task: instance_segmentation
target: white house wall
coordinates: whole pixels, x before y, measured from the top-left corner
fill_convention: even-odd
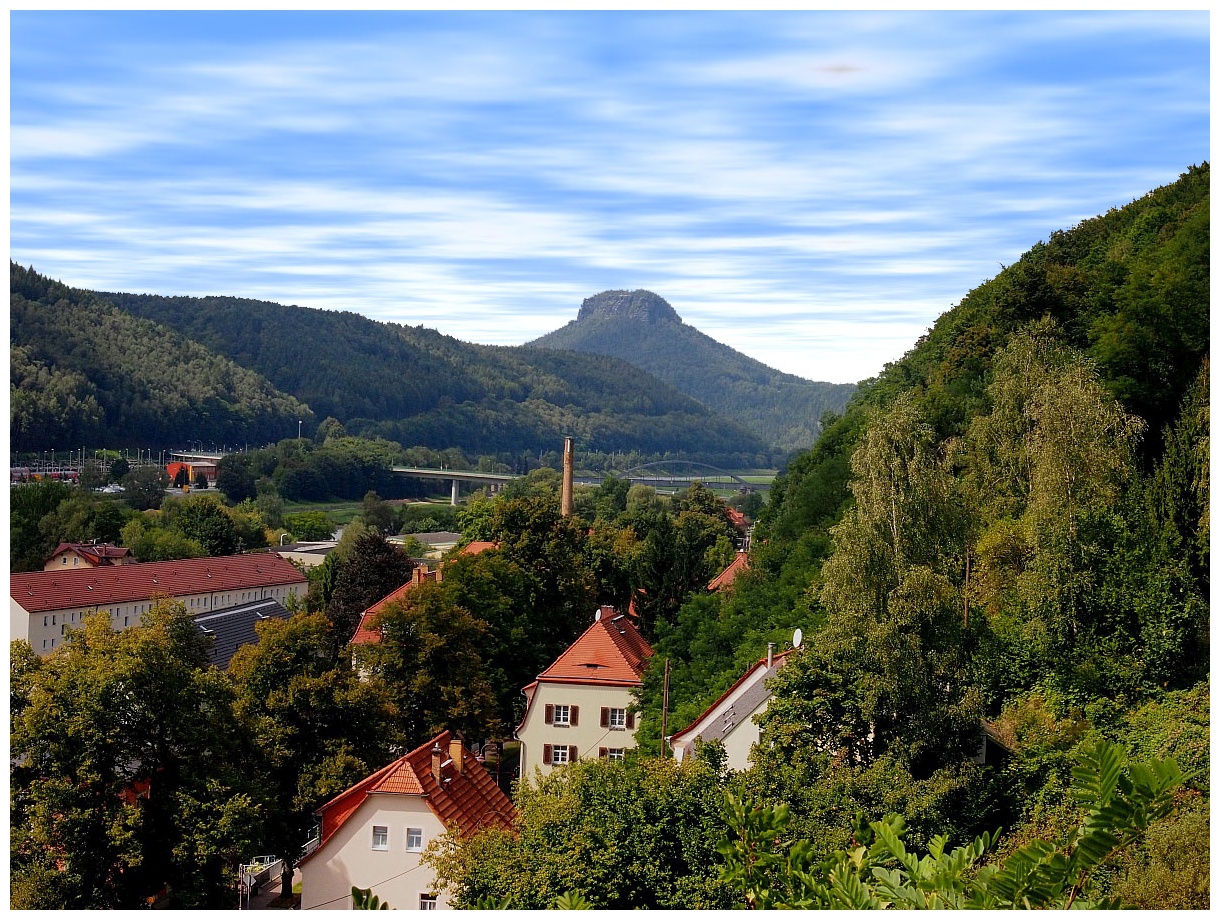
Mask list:
[[[555,766],[543,764],[543,745],[577,746],[577,760],[598,759],[600,747],[629,750],[635,748],[635,729],[608,729],[600,726],[600,711],[602,707],[628,709],[635,701],[630,687],[594,686],[542,681],[538,684],[517,737],[522,743],[521,764],[523,777],[533,777],[535,768],[540,769],[543,775],[548,774]],[[579,705],[579,717],[577,726],[546,725],[544,716],[546,704]]]
[[[351,891],[352,886],[369,889],[394,910],[419,910],[421,894],[435,894],[438,909],[448,909],[444,893],[434,890],[434,870],[421,863],[421,853],[406,851],[407,828],[414,827],[423,829],[422,849],[445,832],[445,827],[420,796],[373,792],[319,850],[302,865],[302,910],[352,910]],[[387,826],[389,837],[387,850],[373,850],[372,845],[373,826]]]
[[[10,639],[27,638],[34,651],[40,655],[48,654],[63,644],[69,631],[82,627],[85,616],[98,611],[109,612],[111,628],[117,631],[141,623],[144,614],[152,609],[154,603],[150,598],[97,606],[68,608],[36,613],[28,613],[10,597]],[[172,599],[182,602],[190,614],[198,614],[221,609],[254,600],[271,599],[284,603],[289,596],[300,597],[308,587],[306,583],[289,584],[184,595]]]

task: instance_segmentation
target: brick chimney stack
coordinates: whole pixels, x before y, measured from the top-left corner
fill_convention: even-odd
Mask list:
[[[571,516],[574,510],[573,497],[574,462],[573,451],[573,441],[572,437],[566,437],[564,441],[563,469],[561,493],[561,516],[566,517]]]

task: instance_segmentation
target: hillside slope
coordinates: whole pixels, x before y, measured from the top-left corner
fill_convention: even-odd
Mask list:
[[[808,448],[817,437],[818,421],[826,410],[841,412],[854,389],[854,385],[816,382],[780,372],[721,343],[683,322],[671,305],[651,291],[606,291],[584,300],[576,320],[530,343],[534,346],[614,356],[630,362],[722,414],[738,419],[779,452]]]
[[[386,437],[408,446],[458,447],[470,453],[497,454],[556,450],[564,435],[574,435],[582,450],[674,456],[731,466],[750,466],[767,459],[764,443],[736,421],[719,416],[672,387],[623,362],[606,356],[593,360],[540,349],[470,345],[425,328],[374,321],[353,313],[318,310],[232,297],[174,297],[117,293],[97,294],[126,312],[170,326],[192,340],[268,378],[273,384],[309,404],[319,418],[337,417],[351,434]]]
[[[313,424],[311,410],[261,377],[160,325],[129,315],[84,291],[73,289],[10,263],[10,422],[11,450],[22,451],[105,443],[163,444],[193,438],[233,443],[279,439],[296,433],[298,419]]]

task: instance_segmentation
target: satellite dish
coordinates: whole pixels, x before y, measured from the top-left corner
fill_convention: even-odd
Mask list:
[[[595,614],[594,621],[599,622],[602,616],[602,610],[600,607],[596,609]]]
[[[794,630],[792,641],[793,648],[800,648],[803,638],[803,631],[799,627]]]

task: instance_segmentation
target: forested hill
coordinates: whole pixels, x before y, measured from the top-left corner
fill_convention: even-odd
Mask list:
[[[1175,815],[1156,823],[1153,844],[1126,852],[1116,873],[1090,880],[1091,887],[1148,906],[1207,906],[1210,624],[1209,167],[1206,163],[1138,200],[1050,237],[963,298],[906,355],[860,389],[846,411],[777,479],[755,533],[749,570],[728,593],[691,597],[656,639],[654,665],[646,677],[642,748],[656,743],[665,663],[669,666],[672,727],[687,726],[774,642],[781,648],[799,625],[805,646],[776,676],[750,783],[768,800],[789,803],[799,831],[827,852],[850,841],[844,815],[901,811],[914,835],[964,838],[1001,826],[1015,844],[1068,831],[1078,806],[1065,794],[1077,756],[1098,739],[1116,740],[1147,757],[1173,757],[1194,775]],[[1011,752],[994,772],[971,762],[980,742],[980,718]]]
[[[719,416],[673,388],[616,359],[570,355],[542,349],[496,347],[467,344],[428,329],[373,321],[350,312],[326,311],[230,297],[176,297],[98,292],[95,297],[134,317],[152,321],[257,374],[310,407],[317,421],[334,416],[353,435],[381,436],[408,446],[455,447],[476,455],[553,451],[565,435],[574,435],[581,450],[672,455],[727,466],[754,466],[769,461],[765,444],[738,422]],[[177,438],[200,436],[184,429]],[[90,379],[90,370],[82,366],[79,373]]]
[[[88,293],[52,281],[10,262],[10,422],[11,450],[19,451],[101,444],[157,444],[196,438],[224,443],[277,439],[295,434],[298,420],[314,423],[309,407],[271,385],[266,379],[159,325],[127,314]]]
[[[650,291],[606,291],[584,300],[576,319],[529,344],[536,346],[621,357],[720,413],[741,421],[779,452],[806,449],[816,439],[819,419],[825,411],[841,412],[856,386],[813,381],[777,371],[717,341],[682,321],[670,303]],[[816,374],[816,356],[811,361],[811,372]]]

